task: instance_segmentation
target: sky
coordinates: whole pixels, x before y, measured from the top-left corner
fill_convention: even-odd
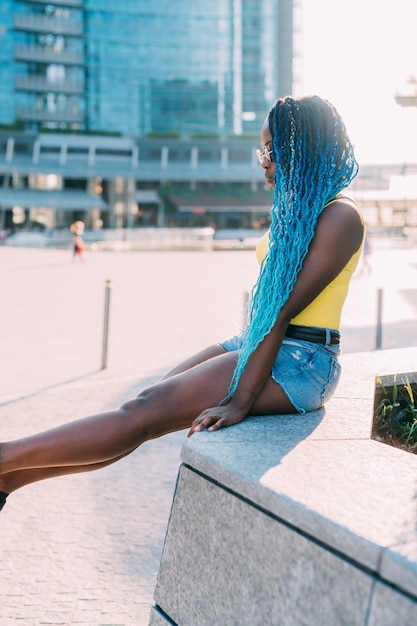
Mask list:
[[[396,92],[412,88],[407,82],[409,75],[417,76],[417,0],[302,0],[303,14],[302,22],[303,32],[304,71],[303,94],[316,94],[331,101],[342,115],[355,148],[359,163],[417,163],[417,107],[403,107],[396,104],[394,97]]]

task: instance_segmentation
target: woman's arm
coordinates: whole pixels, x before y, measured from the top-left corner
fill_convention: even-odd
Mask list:
[[[298,275],[296,283],[288,299],[283,307],[273,328],[251,355],[233,397],[224,405],[207,409],[194,421],[190,433],[207,428],[213,430],[241,421],[248,413],[269,375],[290,321],[313,301],[326,286],[341,272],[362,242],[364,226],[359,214],[350,201],[340,199],[325,209],[319,218],[314,236],[302,268]]]

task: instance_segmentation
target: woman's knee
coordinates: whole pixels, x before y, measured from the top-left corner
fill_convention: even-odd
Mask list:
[[[120,410],[124,411],[130,414],[136,414],[141,412],[145,410],[157,401],[158,395],[156,388],[159,384],[156,384],[142,390],[140,392],[136,397],[129,400],[122,404]]]
[[[195,413],[190,408],[187,395],[184,391],[184,387],[177,378],[162,381],[141,391],[136,398],[125,403],[120,410],[136,424],[136,428],[140,430],[142,441],[156,438],[167,433],[186,428],[191,424],[191,413]]]
[[[167,397],[166,393],[162,393],[161,389],[155,388],[158,386],[154,386],[142,390],[137,397],[126,402],[120,407],[119,411],[123,417],[134,422],[136,428],[142,432],[143,440],[147,440],[159,435],[159,423],[166,409],[162,396]]]

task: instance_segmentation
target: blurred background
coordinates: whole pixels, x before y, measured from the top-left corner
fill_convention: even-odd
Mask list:
[[[362,169],[352,187],[374,236],[393,236],[412,241],[417,225],[417,45],[414,33],[417,9],[413,0],[382,4],[376,0],[266,0],[160,1],[156,5],[140,0],[0,0],[0,241],[9,245],[67,246],[71,239],[70,227],[76,220],[85,223],[84,242],[109,247],[108,241],[131,242],[130,248],[143,246],[144,232],[162,247],[167,235],[154,229],[181,228],[177,238],[249,239],[267,228],[271,193],[264,188],[263,174],[254,154],[265,115],[278,96],[316,93],[332,101],[345,119]],[[209,228],[201,234],[188,229]]]
[[[317,94],[332,101],[343,116],[356,149],[361,170],[351,189],[366,218],[371,245],[352,280],[342,319],[342,352],[361,352],[417,345],[417,37],[417,3],[413,0],[177,0],[0,0],[0,356],[0,415],[2,439],[13,439],[88,414],[117,407],[192,353],[237,332],[244,324],[244,304],[259,271],[253,248],[258,237],[268,228],[271,197],[255,154],[266,113],[279,95]],[[144,445],[142,451],[103,471],[37,484],[13,495],[2,514],[0,625],[100,623],[147,626],[184,435],[177,432]]]

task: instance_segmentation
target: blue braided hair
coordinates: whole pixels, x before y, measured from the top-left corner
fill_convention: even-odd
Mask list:
[[[275,183],[268,252],[263,261],[258,279],[252,291],[248,314],[248,323],[243,332],[243,342],[226,399],[232,398],[250,356],[273,327],[283,306],[291,293],[313,237],[318,219],[326,204],[342,190],[347,187],[359,171],[351,142],[348,137],[343,120],[330,103],[316,96],[297,98],[287,97],[278,99],[266,118],[272,137],[272,155],[275,165]]]

